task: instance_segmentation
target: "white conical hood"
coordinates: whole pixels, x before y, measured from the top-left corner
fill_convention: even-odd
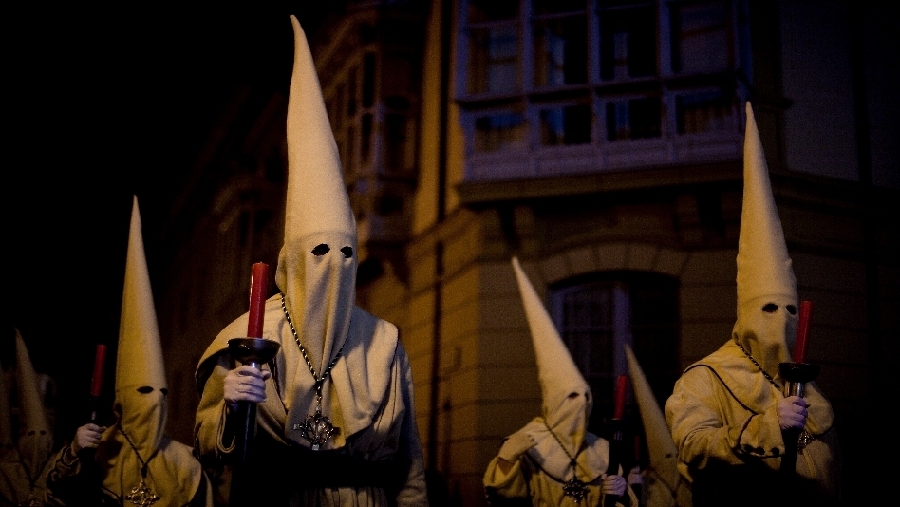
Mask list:
[[[739,248],[737,259],[737,307],[738,318],[734,332],[735,338],[772,376],[776,376],[779,362],[789,361],[787,346],[795,340],[797,317],[797,298],[796,281],[771,187],[768,170],[751,104],[746,104],[746,124],[744,144],[744,181]],[[770,302],[778,306],[776,311],[762,311]]]
[[[544,419],[558,437],[571,445],[567,450],[579,449],[584,438],[592,403],[590,387],[573,361],[571,354],[555,327],[550,316],[527,276],[521,268],[515,256],[512,261],[520,294],[532,336],[539,382],[542,394],[542,407]]]
[[[356,227],[345,185],[338,152],[328,119],[324,101],[305,33],[295,17],[291,16],[295,42],[294,59],[287,118],[287,137],[289,165],[284,245],[279,256],[275,277],[277,286],[286,297],[286,305],[299,338],[306,349],[318,374],[345,342],[351,311],[355,302],[355,281],[357,265],[357,248]],[[306,368],[303,358],[297,355],[297,363],[288,358],[288,364]],[[292,353],[291,347],[284,347],[286,353]]]
[[[638,362],[630,346],[625,344],[629,375],[644,427],[649,457],[649,479],[646,483],[648,490],[648,507],[669,507],[673,506],[688,507],[691,503],[691,495],[677,468],[678,452],[665,420],[665,416],[652,391],[642,368]]]
[[[16,345],[16,374],[20,415],[19,420],[19,437],[17,445],[22,462],[30,477],[36,477],[43,469],[52,450],[53,438],[46,411],[44,399],[41,393],[38,374],[33,367],[28,350],[20,332],[17,328],[15,333]]]
[[[355,240],[356,226],[346,190],[339,153],[330,125],[324,100],[305,32],[295,17],[291,16],[295,42],[293,67],[287,117],[287,141],[289,170],[285,228],[285,241],[319,232],[337,232],[352,236]]]
[[[120,421],[123,428],[146,459],[156,450],[165,424],[165,392],[167,388],[156,312],[142,238],[140,211],[137,196],[134,197],[126,259],[116,374],[116,410],[121,410]]]
[[[39,384],[39,377],[32,365],[27,347],[20,332],[17,328],[15,333],[16,347],[16,368],[17,384],[22,427],[20,429],[25,432],[38,431],[49,431],[49,424]]]

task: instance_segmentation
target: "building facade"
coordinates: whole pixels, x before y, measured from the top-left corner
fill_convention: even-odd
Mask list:
[[[614,378],[626,372],[623,344],[633,347],[662,406],[681,370],[727,341],[736,318],[736,260],[741,206],[744,102],[753,103],[801,299],[815,302],[809,359],[823,365],[818,382],[835,405],[849,485],[859,484],[874,453],[864,436],[871,417],[860,410],[889,392],[885,366],[896,354],[900,245],[895,231],[900,183],[900,150],[895,146],[896,72],[884,67],[890,56],[878,8],[835,2],[720,0],[412,0],[408,1],[347,1],[312,34],[311,43],[359,230],[358,305],[398,326],[412,362],[417,413],[435,505],[484,505],[481,476],[504,438],[540,413],[540,396],[530,336],[509,260],[516,255],[544,300],[593,391],[592,429],[602,435],[611,416]],[[216,332],[245,311],[251,263],[275,263],[282,241],[286,161],[284,133],[285,89],[235,93],[174,211],[166,234],[171,260],[158,285],[161,328],[185,352],[167,361],[173,391],[171,432],[192,443],[193,371],[200,354]],[[628,405],[629,420],[638,420],[634,405]]]

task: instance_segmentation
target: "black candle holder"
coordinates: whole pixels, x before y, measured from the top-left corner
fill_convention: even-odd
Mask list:
[[[234,463],[232,470],[230,504],[234,506],[253,505],[252,500],[249,496],[249,488],[244,483],[244,467],[250,458],[250,444],[256,433],[256,422],[257,404],[247,401],[239,401],[236,408],[235,419],[237,432],[235,436],[235,445],[233,453]],[[248,365],[258,369],[263,365],[272,361],[280,348],[280,344],[269,339],[245,337],[247,338],[233,338],[228,341],[229,351],[233,358],[244,365]]]
[[[797,396],[803,398],[805,393],[805,385],[814,380],[820,372],[820,365],[806,363],[786,362],[779,364],[779,374],[786,382],[786,389],[785,396]],[[802,429],[796,428],[790,428],[781,432],[785,446],[785,453],[782,458],[780,471],[792,480],[795,475],[798,449],[798,442]]]

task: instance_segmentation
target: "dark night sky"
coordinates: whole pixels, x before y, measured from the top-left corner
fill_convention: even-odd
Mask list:
[[[4,309],[5,331],[0,343],[0,359],[6,368],[11,362],[13,325],[22,331],[36,369],[61,376],[77,372],[87,392],[94,350],[92,343],[114,343],[117,339],[122,281],[132,195],[138,195],[144,226],[144,240],[152,274],[156,233],[180,179],[189,169],[231,89],[238,84],[288,87],[293,46],[289,17],[293,12],[309,32],[320,15],[319,2],[278,0],[249,8],[216,3],[214,9],[174,7],[152,2],[128,3],[113,8],[77,7],[4,10],[7,27],[4,61],[5,170],[3,228],[7,272]]]

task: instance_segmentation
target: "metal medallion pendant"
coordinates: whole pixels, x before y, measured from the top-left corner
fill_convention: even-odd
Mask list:
[[[816,439],[813,435],[809,433],[805,429],[801,431],[798,437],[798,443],[797,448],[798,452],[803,450],[808,444]]]
[[[563,490],[565,495],[573,498],[575,503],[579,503],[587,494],[588,490],[585,483],[573,477],[572,479],[565,483]]]
[[[297,427],[301,432],[301,436],[306,439],[311,443],[311,450],[316,451],[329,440],[331,436],[337,432],[338,428],[334,427],[330,420],[321,413],[321,405],[317,404],[315,414],[307,416],[306,420]]]
[[[148,507],[158,501],[159,497],[153,493],[153,492],[145,483],[142,478],[140,485],[136,486],[131,489],[131,494],[126,496],[125,500],[131,501],[132,504],[139,507]]]

